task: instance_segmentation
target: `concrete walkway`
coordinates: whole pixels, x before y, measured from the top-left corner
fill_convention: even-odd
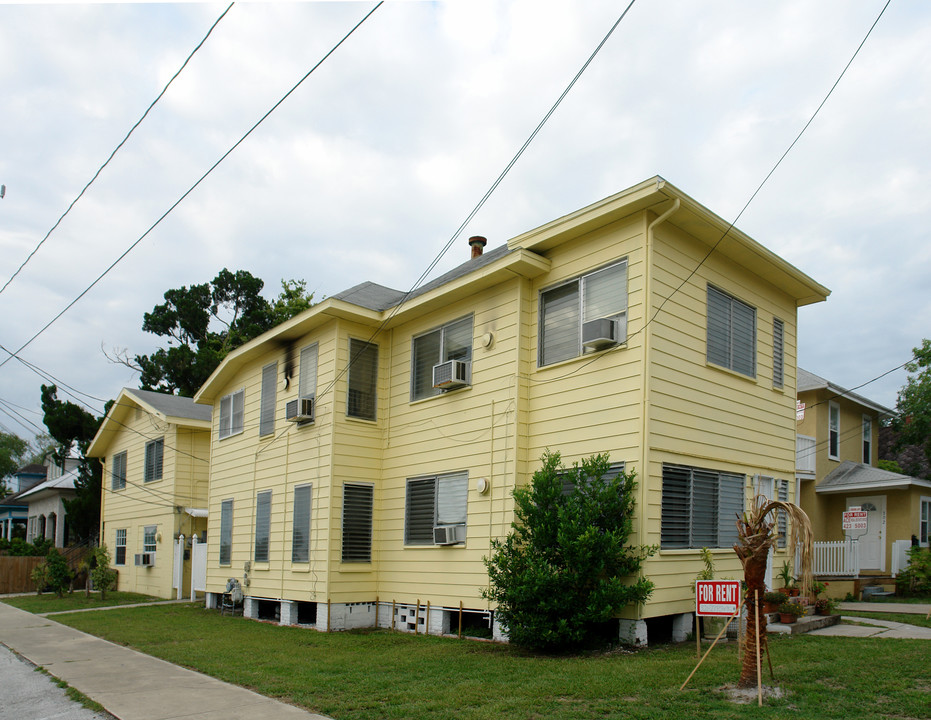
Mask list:
[[[43,617],[0,603],[0,642],[100,704],[120,720],[330,720],[321,715],[315,714],[167,662],[86,634]]]

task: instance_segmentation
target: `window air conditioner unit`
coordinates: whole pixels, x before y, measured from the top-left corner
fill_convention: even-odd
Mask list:
[[[314,422],[315,400],[314,396],[309,397],[303,397],[286,403],[286,420],[290,422]]]
[[[466,387],[470,385],[469,371],[470,371],[470,363],[466,361],[456,360],[450,360],[433,366],[433,387],[445,390],[450,390],[462,387]]]
[[[134,564],[137,566],[149,567],[154,566],[155,557],[153,553],[139,553],[134,555]]]
[[[616,321],[610,318],[600,318],[583,323],[582,328],[582,344],[584,349],[595,351],[603,349],[618,344],[618,325]]]
[[[434,526],[433,530],[434,542],[435,545],[450,545],[464,542],[466,526],[462,524],[454,525]]]

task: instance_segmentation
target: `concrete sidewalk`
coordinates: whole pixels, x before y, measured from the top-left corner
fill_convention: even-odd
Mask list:
[[[810,631],[808,635],[855,637],[898,638],[903,639],[924,639],[931,640],[931,628],[922,627],[914,625],[870,618],[865,618],[844,614],[842,618],[842,624],[835,625]]]
[[[845,612],[868,612],[927,615],[931,609],[931,605],[927,604],[907,603],[877,602],[840,602],[837,606],[838,609]]]
[[[100,704],[120,720],[330,720],[324,716],[315,714],[167,662],[86,634],[45,618],[0,603],[0,642]]]

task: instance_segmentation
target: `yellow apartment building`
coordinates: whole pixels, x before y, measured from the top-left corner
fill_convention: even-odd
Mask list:
[[[658,176],[484,251],[485,238],[471,238],[471,259],[408,295],[367,281],[320,303],[229,354],[194,398],[213,409],[209,491],[208,604],[216,604],[230,577],[243,583],[246,616],[327,629],[378,626],[438,634],[484,623],[501,632],[480,592],[488,581],[483,561],[493,539],[506,535],[513,519],[512,489],[529,481],[545,449],[559,451],[568,463],[599,452],[638,476],[634,544],[659,547],[643,571],[657,586],[648,604],[627,609],[619,626],[622,639],[641,644],[649,632],[685,638],[695,606],[690,583],[701,568],[699,549],[713,547],[719,576],[738,577],[735,519],[756,488],[772,494],[789,487],[794,470],[797,307],[825,300],[829,291]]]
[[[828,380],[800,368],[798,372],[797,475],[800,488],[800,503],[812,520],[816,542],[842,543],[847,546],[826,551],[825,566],[819,569],[824,576],[850,577],[858,581],[875,582],[891,578],[907,564],[906,549],[911,546],[913,536],[923,545],[928,545],[931,514],[931,481],[878,469],[879,422],[884,418],[891,417],[895,411],[847,390]],[[843,529],[843,513],[853,508],[864,511],[867,528]],[[853,540],[857,543],[856,559],[851,553]]]
[[[97,457],[103,465],[100,538],[110,551],[112,565],[118,572],[118,590],[142,593],[164,598],[180,593],[187,597],[191,588],[191,548],[194,536],[206,543],[207,519],[207,489],[210,443],[211,409],[190,399],[156,392],[124,388],[110,409],[88,449],[87,457]],[[177,541],[183,535],[184,552],[176,553]]]

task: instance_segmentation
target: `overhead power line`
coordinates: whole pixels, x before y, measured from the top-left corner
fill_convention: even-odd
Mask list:
[[[382,5],[385,0],[381,0],[357,23],[292,87],[233,145],[192,185],[136,240],[75,298],[71,301],[54,317],[14,352],[6,351],[11,355],[0,362],[0,368],[33,342],[76,304],[131,252],[226,159],[242,143],[318,68]]]
[[[187,57],[181,66],[170,79],[156,98],[152,101],[138,121],[131,127],[129,131],[104,162],[46,234],[17,269],[0,289],[0,295],[19,274],[31,259],[65,218],[118,152],[128,140],[135,130],[144,120],[155,105],[164,95],[172,83],[180,74],[194,55],[209,37],[213,30],[235,4],[231,3],[216,20],[203,38]]]

